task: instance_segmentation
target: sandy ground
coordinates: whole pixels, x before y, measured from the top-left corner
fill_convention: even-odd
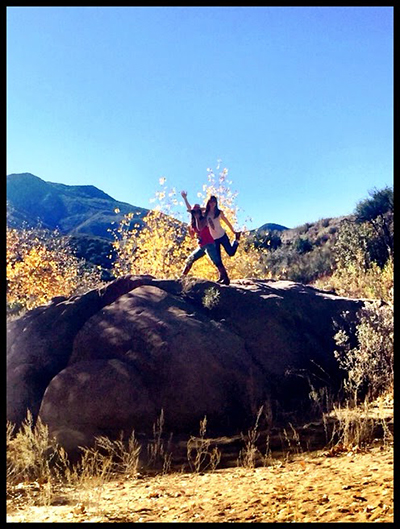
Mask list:
[[[247,469],[241,467],[217,470],[209,473],[186,473],[178,472],[164,475],[128,477],[95,486],[86,486],[84,490],[68,490],[64,488],[52,492],[50,506],[35,506],[34,497],[42,492],[39,484],[20,484],[11,491],[7,500],[7,522],[96,522],[100,523],[187,522],[252,522],[320,522],[379,522],[394,523],[393,506],[393,444],[376,444],[362,450],[321,452],[296,455],[291,461],[274,459],[269,466]]]

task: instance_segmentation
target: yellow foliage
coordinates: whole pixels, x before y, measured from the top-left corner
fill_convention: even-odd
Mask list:
[[[166,179],[162,178],[159,183],[164,187],[155,194],[156,198],[151,202],[159,201],[158,205],[144,218],[145,227],[141,229],[137,226],[131,227],[132,214],[126,215],[122,220],[118,228],[114,233],[115,239],[114,245],[117,255],[117,259],[114,266],[114,275],[118,277],[127,274],[148,274],[161,278],[176,278],[180,277],[187,258],[198,246],[196,238],[191,238],[188,231],[188,225],[176,220],[180,215],[174,209],[179,202],[176,197],[178,192],[173,188],[169,190],[166,185]],[[228,257],[222,248],[222,259],[231,279],[250,277],[264,278],[269,277],[263,264],[262,254],[265,250],[260,251],[249,245],[243,244],[247,233],[243,233],[242,241],[234,257]],[[203,207],[211,195],[217,196],[219,206],[233,226],[237,225],[237,216],[238,208],[235,204],[237,193],[231,191],[230,186],[231,182],[227,180],[228,171],[225,167],[219,174],[218,180],[212,170],[208,168],[208,181],[197,195],[203,202]],[[218,277],[218,271],[206,256],[194,263],[190,273],[194,276],[215,281]],[[232,239],[232,235],[226,226],[228,236]],[[191,221],[188,214],[187,222]]]
[[[60,238],[57,233],[48,233],[41,230],[26,229],[22,230],[7,228],[6,274],[7,278],[7,303],[9,310],[31,309],[35,307],[46,303],[54,297],[59,296],[69,296],[77,292],[79,288],[94,286],[99,280],[99,274],[85,269],[81,261],[75,257],[64,239]]]
[[[329,278],[315,282],[316,288],[327,288],[332,289],[340,296],[371,299],[381,299],[389,303],[393,303],[394,273],[394,264],[393,257],[390,257],[382,270],[374,261],[367,267],[352,263],[344,266],[338,266],[337,268]]]
[[[114,265],[114,275],[118,277],[127,274],[148,274],[166,279],[180,276],[184,260],[193,248],[193,242],[189,235],[176,220],[157,210],[151,210],[144,220],[146,224],[141,230],[137,225],[129,229],[129,215],[124,217],[116,233],[116,239],[114,244],[117,254],[117,259]]]

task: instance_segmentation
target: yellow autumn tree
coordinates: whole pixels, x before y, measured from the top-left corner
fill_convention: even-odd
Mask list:
[[[194,243],[189,234],[187,226],[174,217],[174,208],[178,205],[177,194],[174,188],[169,190],[166,185],[166,180],[161,177],[160,182],[161,190],[156,192],[152,202],[158,201],[157,205],[145,216],[143,225],[136,223],[132,225],[133,212],[126,214],[122,219],[117,229],[113,231],[116,257],[113,267],[113,274],[118,277],[128,274],[148,274],[166,279],[179,277],[183,268],[184,261],[194,248]]]
[[[114,245],[117,257],[114,266],[114,275],[118,277],[127,274],[148,274],[161,278],[180,278],[187,257],[197,246],[197,240],[190,237],[188,228],[191,214],[185,213],[186,220],[181,220],[186,209],[180,198],[180,193],[174,188],[168,188],[165,178],[160,178],[161,190],[157,191],[152,201],[157,203],[144,219],[144,227],[137,224],[132,226],[133,212],[125,216],[114,233]],[[254,277],[262,278],[269,277],[265,267],[263,257],[266,251],[257,249],[246,241],[247,231],[243,225],[237,230],[242,232],[242,238],[235,256],[230,258],[222,251],[222,259],[231,279]],[[219,206],[233,226],[237,226],[238,207],[236,201],[238,193],[231,190],[232,182],[228,180],[228,170],[224,168],[216,175],[212,169],[207,169],[207,180],[192,203],[200,201],[204,207],[210,195],[216,195]],[[219,273],[206,256],[205,257],[194,263],[189,275],[216,281]]]
[[[30,228],[18,229],[8,227],[6,237],[6,271],[7,293],[7,308],[10,313],[16,313],[22,310],[28,310],[46,303],[54,297],[59,296],[69,296],[97,285],[100,280],[100,273],[94,269],[88,269],[82,260],[76,258],[68,244],[68,240],[56,232],[51,232],[47,230]]]
[[[113,269],[114,276],[118,277],[128,274],[148,274],[167,279],[179,276],[183,267],[182,263],[192,250],[193,243],[185,227],[174,218],[169,217],[159,210],[151,210],[144,219],[145,223],[144,228],[137,224],[132,227],[130,225],[133,215],[132,213],[125,215],[116,231],[114,245],[117,255]]]

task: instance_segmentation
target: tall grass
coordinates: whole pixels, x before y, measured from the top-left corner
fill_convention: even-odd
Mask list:
[[[207,417],[205,416],[200,422],[199,437],[191,436],[190,437],[187,443],[187,457],[191,471],[198,472],[208,470],[215,470],[219,464],[221,459],[221,453],[217,446],[211,447],[212,443],[212,440],[206,437],[207,425]]]
[[[22,483],[33,482],[38,484],[40,495],[35,494],[37,504],[49,504],[57,489],[61,483],[80,491],[87,503],[93,490],[100,491],[103,485],[118,475],[123,475],[127,477],[135,477],[139,467],[139,456],[141,449],[133,431],[127,442],[123,441],[122,433],[120,439],[112,440],[103,436],[96,437],[94,447],[81,447],[81,456],[77,462],[72,464],[65,450],[49,434],[48,427],[38,418],[35,425],[30,410],[18,431],[12,423],[7,422],[6,434],[7,454],[6,460],[7,474],[7,485],[12,488]]]
[[[7,471],[7,479],[9,483],[17,483],[23,481],[35,480],[42,483],[47,482],[52,478],[52,467],[60,447],[49,436],[48,428],[39,418],[34,425],[32,413],[28,411],[27,416],[20,429],[16,432],[15,426],[8,421],[6,431],[7,453],[6,463]]]

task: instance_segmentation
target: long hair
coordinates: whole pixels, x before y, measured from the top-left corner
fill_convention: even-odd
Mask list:
[[[196,227],[196,222],[195,217],[193,213],[194,212],[190,212],[191,214],[191,220],[190,224],[193,229],[197,228]]]
[[[193,211],[194,210],[190,211],[191,215],[191,220],[190,224],[193,229],[195,229],[197,228],[195,215],[194,215]],[[200,214],[199,219],[202,220],[204,218],[202,210],[200,208]]]
[[[206,204],[205,216],[207,217],[210,211],[210,202],[211,200],[215,200],[216,204],[214,211],[214,218],[216,218],[220,215],[221,211],[218,206],[218,202],[217,197],[212,195],[208,200]]]

